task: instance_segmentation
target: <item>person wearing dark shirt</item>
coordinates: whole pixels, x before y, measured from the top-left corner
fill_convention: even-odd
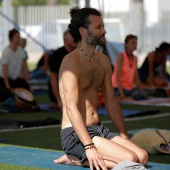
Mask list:
[[[49,76],[50,78],[48,84],[49,97],[51,102],[52,102],[51,105],[52,108],[62,108],[61,101],[59,93],[58,82],[58,75],[60,67],[60,66],[65,55],[72,51],[76,48],[77,44],[73,42],[73,39],[68,30],[67,29],[64,33],[63,37],[64,41],[64,46],[61,47],[53,52],[49,59],[49,72],[50,70]]]
[[[40,59],[39,60],[36,67],[33,71],[30,72],[30,78],[33,79],[44,79],[48,78],[49,63],[49,59],[51,55],[52,55],[55,50],[54,49],[50,49],[50,50],[44,52]]]
[[[155,49],[155,51],[149,53],[147,57],[145,59],[141,67],[138,72],[139,72],[139,76],[141,81],[144,85],[149,86],[163,87],[168,85],[167,81],[166,68],[166,57],[170,52],[170,44],[165,42],[162,42],[159,47]]]

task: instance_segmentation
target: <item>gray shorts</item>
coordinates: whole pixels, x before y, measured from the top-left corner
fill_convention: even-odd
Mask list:
[[[83,145],[76,134],[73,128],[74,127],[69,127],[62,130],[61,129],[60,135],[61,133],[61,141],[62,147],[65,153],[65,154],[69,155],[73,155],[77,157],[83,164],[86,159],[86,155],[85,150]],[[112,133],[109,129],[103,126],[103,124],[99,123],[99,124],[91,126],[86,126],[88,131],[91,138],[91,139],[95,136],[100,136],[107,139],[111,140],[112,138],[116,136],[116,134]]]

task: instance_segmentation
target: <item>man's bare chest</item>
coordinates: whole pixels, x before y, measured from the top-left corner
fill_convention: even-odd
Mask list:
[[[100,87],[102,83],[104,78],[105,72],[102,66],[96,65],[85,65],[83,66],[82,67],[82,73],[80,79],[81,86],[83,89],[96,88]]]

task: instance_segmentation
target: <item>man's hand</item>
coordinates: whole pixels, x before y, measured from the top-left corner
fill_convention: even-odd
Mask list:
[[[96,170],[101,170],[99,169],[106,170],[107,170],[107,168],[105,164],[103,159],[99,153],[98,153],[96,148],[92,148],[90,149],[86,149],[86,155],[88,159],[90,168],[90,170],[94,170],[96,167]]]
[[[7,88],[13,93],[14,93],[15,89],[11,87]]]
[[[125,139],[129,139],[129,134],[127,133],[120,133],[120,137],[121,137]]]

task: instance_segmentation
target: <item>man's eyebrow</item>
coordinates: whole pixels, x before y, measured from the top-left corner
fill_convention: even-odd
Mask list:
[[[104,24],[98,24],[97,27],[104,27]]]

